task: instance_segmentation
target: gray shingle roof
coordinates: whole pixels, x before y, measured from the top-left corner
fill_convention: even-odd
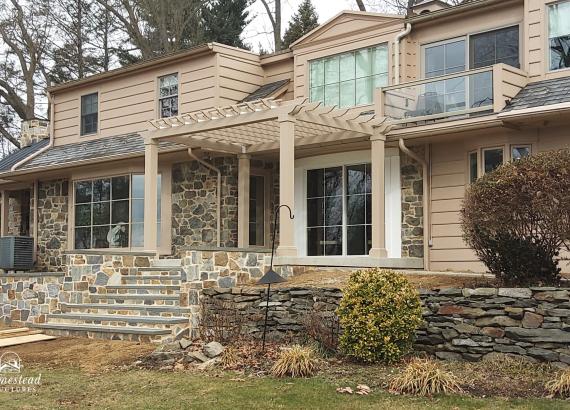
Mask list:
[[[43,148],[49,144],[49,139],[44,139],[14,152],[4,158],[0,162],[0,172],[9,171],[14,165],[28,157]]]
[[[513,98],[508,106],[503,110],[504,112],[522,109],[549,105],[570,102],[570,77],[564,77],[562,78],[542,81],[529,84],[524,88]]]
[[[124,135],[111,137],[52,147],[23,165],[20,169],[27,170],[40,167],[55,166],[63,166],[69,163],[84,160],[97,160],[105,157],[138,154],[144,154],[144,139],[138,134],[128,134]],[[184,145],[167,142],[160,142],[160,151],[168,150],[185,149]]]
[[[259,88],[255,91],[242,100],[242,102],[248,102],[258,100],[263,98],[267,98],[290,82],[289,78],[264,85]]]

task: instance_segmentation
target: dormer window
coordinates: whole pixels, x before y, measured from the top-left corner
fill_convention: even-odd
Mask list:
[[[549,52],[550,70],[556,70],[566,68],[570,68],[570,1],[566,1],[553,4],[548,7],[549,26]]]
[[[387,44],[377,46],[310,61],[309,97],[311,101],[320,101],[329,106],[349,107],[372,104],[374,89],[380,87],[388,85],[388,49]]]
[[[166,118],[178,115],[178,74],[171,74],[159,78],[159,104],[160,118]]]

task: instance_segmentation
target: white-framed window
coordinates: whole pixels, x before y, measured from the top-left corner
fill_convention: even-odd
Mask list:
[[[166,118],[178,115],[179,110],[178,107],[178,74],[175,73],[160,77],[158,81],[159,95],[159,110],[160,118]]]
[[[377,46],[357,50],[324,58],[309,61],[309,96],[311,101],[321,101],[326,105],[344,107],[349,107],[372,104],[374,89],[388,85],[388,44],[382,44]]]
[[[479,164],[478,151],[473,151],[468,154],[468,158],[469,178],[469,182],[470,184],[474,182],[478,179],[479,175]]]
[[[95,134],[98,132],[98,93],[92,93],[90,94],[81,96],[81,113],[80,136]]]
[[[516,160],[524,158],[530,156],[532,152],[531,145],[526,145],[522,144],[524,145],[512,145],[511,148],[511,160]]]
[[[367,255],[371,247],[371,176],[370,163],[353,164],[333,167],[312,169],[306,171],[307,247],[307,256],[354,255]]]
[[[142,247],[144,238],[144,176],[139,174],[128,174],[108,177],[73,181],[74,213],[74,249],[136,248]],[[158,200],[158,232],[160,232],[161,220],[160,194]],[[158,179],[158,192],[161,193],[161,178],[159,174]]]
[[[562,1],[557,3],[548,5],[548,29],[549,67],[552,71],[566,68],[570,68],[570,1]]]

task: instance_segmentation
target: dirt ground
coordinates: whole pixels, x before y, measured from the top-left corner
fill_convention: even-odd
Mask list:
[[[412,284],[418,288],[430,289],[435,288],[464,287],[494,287],[494,279],[488,275],[466,274],[434,273],[429,273],[405,271],[404,274]],[[276,286],[278,287],[293,287],[297,286],[320,287],[345,287],[351,272],[331,270],[332,271],[312,271],[301,274],[288,279],[286,282]]]
[[[81,338],[71,338],[64,337],[49,341],[32,343],[0,349],[0,354],[7,349],[18,354],[25,365],[31,365],[37,367],[48,368],[73,367],[78,368],[88,373],[96,373],[119,366],[130,364],[153,351],[156,347],[155,345],[132,342],[97,340]]]

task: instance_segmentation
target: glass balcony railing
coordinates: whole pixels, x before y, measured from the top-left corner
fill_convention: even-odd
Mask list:
[[[399,122],[412,122],[472,114],[487,111],[494,111],[494,83],[493,79],[494,71],[492,66],[485,68],[446,75],[383,88],[383,115]]]

